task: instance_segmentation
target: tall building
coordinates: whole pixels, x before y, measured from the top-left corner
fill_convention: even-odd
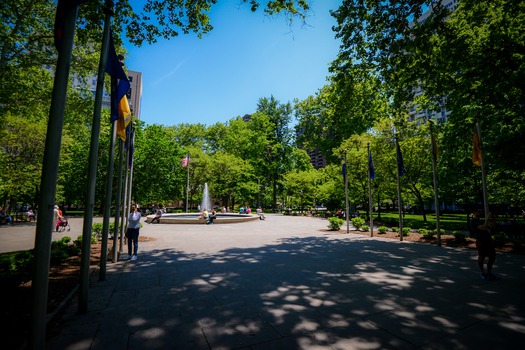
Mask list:
[[[327,166],[327,162],[325,157],[317,150],[306,150],[302,144],[297,144],[297,148],[305,150],[310,158],[310,162],[315,169],[318,169],[323,168]],[[303,135],[304,133],[304,128],[299,129],[297,127],[295,133],[296,139]]]
[[[143,73],[129,70],[128,72],[128,76],[131,86],[129,91],[127,95],[129,100],[130,108],[134,118],[140,119],[141,106],[142,90],[142,74]]]
[[[143,73],[129,70],[128,73],[128,78],[130,82],[130,89],[127,94],[129,104],[134,118],[140,119],[141,104],[142,92],[142,74]],[[94,98],[96,93],[97,77],[95,75],[86,81],[73,77],[73,83],[76,88],[81,88],[87,85],[89,90]],[[102,108],[106,109],[110,109],[110,95],[105,88],[103,92],[102,103]]]

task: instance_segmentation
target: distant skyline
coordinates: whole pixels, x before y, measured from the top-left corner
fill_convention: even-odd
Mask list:
[[[170,40],[159,39],[157,43],[137,48],[127,43],[128,54],[125,62],[127,69],[142,72],[143,86],[140,118],[148,124],[161,124],[169,126],[184,123],[200,123],[211,125],[219,122],[224,123],[233,118],[255,112],[259,99],[272,96],[282,103],[291,102],[296,98],[301,100],[315,93],[327,83],[329,63],[336,58],[340,44],[331,28],[337,23],[328,11],[338,9],[343,0],[310,1],[312,9],[304,27],[298,18],[290,26],[283,15],[268,17],[261,9],[255,13],[251,12],[248,4],[239,5],[239,0],[222,0],[213,7],[210,14],[213,31],[199,39],[195,34],[181,35]]]

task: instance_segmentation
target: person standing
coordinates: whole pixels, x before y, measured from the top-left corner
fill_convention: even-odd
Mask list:
[[[63,220],[63,215],[61,210],[58,205],[55,205],[54,207],[53,226],[54,226],[56,231],[58,232],[59,230],[60,225],[62,218]]]
[[[130,256],[130,260],[134,261],[137,260],[138,245],[138,241],[140,225],[141,213],[137,209],[136,204],[131,204],[131,211],[128,218],[128,225],[126,235],[128,246],[128,255]]]
[[[471,221],[471,227],[476,239],[476,246],[478,253],[478,267],[480,271],[480,277],[484,280],[490,281],[500,279],[493,274],[492,273],[492,268],[496,258],[496,250],[491,235],[488,221],[482,224],[481,217],[481,211],[475,211],[474,217]],[[485,271],[484,265],[485,259],[487,259],[486,269]]]

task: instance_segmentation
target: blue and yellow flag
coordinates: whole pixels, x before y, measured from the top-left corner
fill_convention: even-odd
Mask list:
[[[121,141],[126,141],[127,134],[126,130],[131,121],[132,116],[127,98],[125,95],[119,102],[118,111],[119,117],[117,121],[117,128],[116,132],[118,136],[123,140]]]
[[[111,30],[110,35],[108,53],[108,59],[106,67],[106,71],[111,77],[116,79],[116,84],[117,84],[114,90],[112,86],[111,99],[111,122],[115,121],[119,119],[120,109],[120,103],[123,98],[130,89],[130,83],[126,74],[123,69],[122,64],[119,59],[116,53],[113,38],[113,34]],[[129,104],[128,109],[129,111]]]

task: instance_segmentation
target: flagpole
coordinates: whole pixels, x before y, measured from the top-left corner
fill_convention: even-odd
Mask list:
[[[441,240],[440,219],[440,212],[439,203],[438,188],[437,165],[437,150],[435,146],[436,144],[435,136],[433,130],[433,121],[429,119],[430,127],[431,144],[432,154],[433,180],[434,188],[435,213],[436,219],[437,241],[437,246],[441,246]]]
[[[368,177],[369,197],[369,202],[370,222],[370,227],[371,237],[373,237],[373,207],[372,194],[372,190],[371,183],[372,175],[371,171],[372,171],[370,162],[371,158],[371,154],[370,145],[368,142],[367,146],[368,154],[368,164],[369,162],[368,171]]]
[[[482,180],[483,198],[485,218],[485,224],[488,224],[490,218],[488,197],[487,191],[486,176],[486,171],[484,162],[484,158],[482,144],[482,140],[479,122],[476,122],[475,127],[479,138],[480,158],[480,163],[482,175]]]
[[[102,232],[102,244],[100,264],[99,281],[105,280],[106,267],[107,261],[107,253],[109,230],[109,222],[111,214],[111,203],[113,180],[115,145],[117,130],[117,124],[121,113],[121,109],[124,107],[129,109],[125,97],[130,88],[130,84],[127,76],[122,67],[123,63],[121,62],[122,58],[116,54],[111,28],[109,28],[109,37],[108,60],[106,71],[111,77],[111,133],[110,146],[106,184],[106,194],[104,206],[104,216]],[[114,233],[113,242],[113,248],[118,248],[118,231]],[[122,113],[129,112],[123,109]],[[124,101],[124,106],[120,103]]]
[[[122,175],[123,179],[122,194],[122,214],[120,218],[119,239],[120,237],[119,244],[119,252],[123,252],[123,241],[125,225],[125,221],[127,217],[127,198],[128,190],[127,192],[128,184],[128,169],[127,164],[129,148],[126,144],[129,140],[128,137],[124,143],[124,151],[125,151],[122,155],[121,165],[123,174]]]
[[[403,228],[402,207],[401,188],[400,181],[401,173],[400,154],[400,150],[398,142],[397,135],[395,137],[396,146],[397,158],[397,165],[398,163],[397,170],[398,168],[397,175],[397,181],[398,203],[399,225],[399,229],[400,241],[403,241]]]
[[[128,150],[128,162],[129,172],[128,193],[128,209],[126,217],[127,218],[129,217],[129,209],[131,205],[132,201],[132,194],[133,172],[133,164],[134,166],[133,158],[134,154],[133,149],[134,151],[135,131],[135,123],[132,123],[131,131],[132,129],[130,140],[130,146]],[[127,223],[127,219],[126,220],[126,225]]]
[[[34,263],[32,283],[32,302],[30,332],[29,337],[30,349],[41,349],[45,348],[46,323],[47,305],[49,281],[50,252],[53,226],[52,228],[57,182],[59,161],[68,81],[76,24],[78,5],[72,5],[65,15],[62,42],[59,50],[52,94],[52,99],[50,109],[42,168],[41,185],[40,183],[41,192],[38,209],[39,213],[36,229],[34,255]]]
[[[347,150],[345,149],[344,157],[345,171],[344,177],[345,183],[345,201],[346,219],[347,233],[349,233],[349,208],[348,189],[348,185],[347,166]]]
[[[109,43],[109,28],[113,4],[108,1],[104,9],[105,13],[104,27],[101,52],[96,87],[92,131],[91,136],[88,171],[88,189],[85,200],[85,206],[83,226],[81,260],[79,290],[79,312],[83,312],[87,311],[87,305],[89,282],[92,226],[96,185],[96,176],[98,157],[101,112],[104,84],[105,71],[107,63],[107,55]]]
[[[187,168],[187,178],[186,195],[186,213],[188,213],[188,207],[189,189],[189,178],[190,170],[189,172],[190,164],[189,160],[188,158]],[[187,156],[187,157],[189,156],[189,152]]]
[[[111,213],[111,209],[114,165],[116,130],[116,126],[117,120],[111,122],[111,133],[109,155],[106,179],[106,189],[104,207],[104,212],[102,234],[101,256],[100,260],[99,281],[105,281],[107,261],[107,255],[109,231],[109,224]],[[116,93],[116,78],[111,77],[112,93]],[[114,240],[114,247],[116,244]]]
[[[114,244],[113,247],[113,253],[112,262],[115,263],[118,261],[119,245],[119,241],[121,237],[119,237],[119,221],[121,216],[122,188],[122,174],[123,176],[122,162],[124,159],[124,142],[119,137],[119,144],[120,152],[119,153],[120,157],[118,165],[117,188],[116,202],[115,207],[115,213],[113,239]]]

